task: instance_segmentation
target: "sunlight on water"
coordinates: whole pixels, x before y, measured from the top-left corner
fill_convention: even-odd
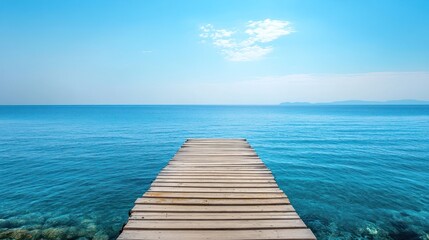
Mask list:
[[[0,107],[0,239],[115,239],[126,219],[135,199],[143,194],[157,174],[174,154],[186,138],[199,137],[216,137],[247,138],[262,159],[273,172],[280,186],[284,190],[303,219],[320,239],[429,239],[429,106],[352,106],[286,107],[164,106],[140,106]]]

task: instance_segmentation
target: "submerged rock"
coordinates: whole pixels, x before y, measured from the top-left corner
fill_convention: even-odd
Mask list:
[[[64,239],[66,238],[67,230],[63,228],[49,228],[42,231],[43,238],[51,240],[59,240]]]
[[[22,229],[12,229],[14,230],[9,230],[1,232],[0,233],[0,239],[10,239],[19,240],[32,239],[32,235],[29,231]]]
[[[32,239],[42,239],[42,231],[41,229],[37,229],[35,230],[31,230],[30,233],[32,235]]]
[[[370,226],[366,227],[366,232],[368,232],[368,234],[373,235],[377,235],[378,233],[378,229],[374,226]]]
[[[67,230],[67,234],[66,238],[69,239],[75,239],[80,236],[82,235],[79,235],[79,231],[77,227],[71,226],[73,227],[69,227]]]
[[[52,227],[63,226],[67,226],[71,225],[72,221],[72,218],[70,216],[66,215],[58,217],[56,217],[47,219],[45,223],[47,226]]]
[[[98,230],[97,229],[97,225],[95,223],[91,223],[91,224],[86,225],[86,233],[91,236],[95,235],[96,234]]]

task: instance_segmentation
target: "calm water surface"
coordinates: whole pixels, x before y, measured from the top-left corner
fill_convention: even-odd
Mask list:
[[[260,106],[1,106],[0,111],[0,239],[115,239],[125,221],[135,199],[144,193],[151,182],[187,138],[210,137],[246,138],[273,172],[283,190],[287,193],[298,212],[319,239],[429,239],[429,106],[308,106],[304,107]]]

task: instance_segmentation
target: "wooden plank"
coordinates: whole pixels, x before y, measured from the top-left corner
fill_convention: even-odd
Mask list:
[[[181,170],[179,171],[188,170],[210,170],[214,171],[221,170],[257,170],[268,171],[272,172],[265,166],[263,165],[232,165],[225,165],[227,166],[217,165],[213,166],[213,164],[211,165],[183,165],[175,163],[170,163],[163,169],[166,170]]]
[[[195,172],[197,173],[187,172],[182,172],[184,173],[178,172],[169,172],[163,173],[165,172],[159,172],[161,173],[157,176],[212,176],[216,177],[221,176],[240,177],[270,177],[272,176],[271,173],[226,173],[228,172],[220,173],[211,173],[209,172],[205,173],[201,173]]]
[[[197,143],[204,144],[246,144],[249,146],[251,145],[245,140],[235,140],[231,139],[225,140],[226,139],[220,140],[211,139],[209,140],[204,140],[206,141],[201,140],[195,141],[193,140],[185,141],[184,144],[199,144]]]
[[[224,178],[218,179],[220,178],[212,179],[205,179],[202,181],[199,179],[180,179],[172,178],[170,179],[156,178],[153,183],[202,183],[200,182],[209,183],[223,183],[227,184],[244,183],[256,183],[254,184],[263,183],[275,183],[277,182],[273,179],[247,179],[243,180],[239,179],[222,179]]]
[[[240,212],[290,212],[295,211],[293,207],[289,204],[279,205],[253,205],[235,206],[201,205],[164,205],[148,204],[142,205],[138,204],[140,205],[135,205],[131,212],[227,212],[231,213]]]
[[[291,240],[312,240],[316,239],[313,233],[308,229],[258,229],[254,230],[200,230],[196,231],[188,230],[172,230],[168,231],[150,230],[125,230],[118,239],[121,240],[127,240],[125,239],[133,240],[137,239],[142,240],[153,240],[157,239],[170,240],[176,240],[180,239],[193,240],[249,240],[261,239],[268,240],[276,239]]]
[[[209,152],[214,151],[223,152],[236,151],[251,152],[255,152],[254,149],[247,147],[233,146],[229,147],[211,146],[201,146],[197,147],[193,146],[186,146],[179,149],[178,152],[194,151],[197,152]]]
[[[190,143],[182,145],[182,148],[203,148],[222,149],[233,149],[237,148],[244,149],[254,149],[249,146],[250,145],[234,143],[235,144],[220,144],[222,143],[216,144],[197,143]]]
[[[219,146],[213,147],[204,146],[206,147],[201,146],[197,147],[193,146],[189,146],[187,147],[183,147],[177,151],[180,152],[198,152],[202,153],[219,152],[219,153],[226,152],[249,152],[256,153],[254,149],[246,147],[241,147],[237,146],[231,147],[223,147]]]
[[[192,172],[205,172],[212,173],[210,172],[219,173],[223,173],[221,172],[230,173],[253,173],[251,174],[258,173],[267,173],[271,174],[271,171],[267,169],[261,168],[243,168],[245,167],[239,168],[212,168],[206,169],[208,168],[199,168],[179,167],[166,167],[160,172],[173,172],[181,173]]]
[[[277,184],[273,183],[209,183],[205,182],[183,183],[175,183],[155,182],[150,186],[155,187],[198,187],[202,188],[206,187],[225,188],[278,188]]]
[[[165,167],[163,171],[259,171],[272,172],[269,170],[265,168],[267,167],[261,166],[243,166],[223,167],[203,166],[185,166],[169,165]]]
[[[198,188],[196,187],[159,187],[153,186],[147,191],[164,192],[196,192],[217,193],[233,193],[238,192],[236,193],[243,192],[257,193],[276,192],[282,192],[282,190],[277,188],[255,188],[257,187],[251,188],[229,188],[217,187],[219,188],[213,187]]]
[[[228,169],[228,168],[232,169],[237,168],[266,168],[266,167],[263,163],[259,162],[207,162],[206,164],[202,164],[199,162],[194,162],[174,161],[175,162],[170,161],[168,165],[165,167],[174,168],[213,168],[224,168]]]
[[[217,163],[215,162],[224,163],[256,163],[260,164],[263,163],[260,159],[254,158],[215,158],[205,157],[189,158],[185,158],[175,157],[170,161],[173,161],[173,163],[177,163],[177,161],[181,161],[179,162],[184,163],[196,162],[200,164],[205,163]]]
[[[220,142],[210,141],[206,141],[204,142],[186,142],[182,145],[186,146],[189,145],[195,146],[193,145],[205,145],[212,146],[225,145],[232,146],[237,145],[245,147],[247,147],[251,148],[252,147],[245,142],[235,141],[237,142],[228,141],[230,142]]]
[[[252,164],[256,166],[263,167],[267,168],[265,164],[263,164],[263,162],[259,160],[250,160],[252,161],[246,160],[206,160],[203,162],[200,160],[173,160],[175,161],[170,161],[167,165],[167,166],[176,165],[180,166],[181,165],[187,165],[185,164],[206,167],[216,167],[212,165],[218,165],[217,167],[245,167],[247,166],[242,164],[252,165]],[[196,163],[191,163],[194,162]],[[215,163],[218,162],[220,163]]]
[[[243,143],[247,143],[247,140],[243,138],[239,138],[235,139],[231,138],[230,139],[218,138],[206,138],[208,139],[200,138],[191,138],[193,139],[188,139],[184,142],[186,143],[201,142],[209,142],[220,143],[218,142],[225,143],[236,142]]]
[[[236,161],[239,161],[239,163],[250,162],[254,161],[259,163],[263,163],[261,159],[257,157],[247,156],[184,156],[176,155],[169,161],[178,161],[176,160],[188,162],[189,161],[198,161],[200,164],[209,163],[216,161],[225,162],[236,163]]]
[[[227,142],[246,142],[248,141],[244,138],[231,138],[227,139],[223,138],[191,138],[193,139],[188,139],[187,138],[186,143],[193,142]]]
[[[186,144],[248,144],[246,145],[250,146],[246,140],[223,140],[219,141],[215,140],[208,140],[206,141],[187,141],[183,143]]]
[[[187,156],[204,157],[208,157],[212,156],[221,157],[229,157],[240,156],[248,157],[257,156],[256,153],[248,153],[244,152],[236,153],[180,153],[180,152],[175,155],[176,156],[184,156],[189,157]]]
[[[236,175],[231,175],[227,176],[227,175],[216,176],[210,175],[212,176],[200,176],[202,175],[192,176],[168,175],[160,175],[155,179],[199,179],[202,181],[204,181],[204,179],[222,179],[227,180],[236,179],[247,180],[266,179],[274,179],[274,177],[272,176],[265,176],[267,175],[261,176],[256,176]]]
[[[227,159],[221,158],[194,158],[196,159],[189,158],[185,158],[185,159],[174,157],[171,161],[176,164],[179,163],[195,163],[199,164],[206,163],[210,163],[215,164],[213,163],[220,164],[229,164],[227,163],[234,164],[232,163],[239,164],[251,163],[258,164],[262,164],[263,162],[259,159],[245,158],[235,159],[225,158]]]
[[[263,163],[259,160],[206,160],[207,165],[212,164],[222,165],[227,164],[243,164],[241,165],[250,164],[261,164]],[[171,160],[169,164],[196,164],[200,165],[202,160],[191,160],[187,159],[189,160]]]
[[[237,174],[265,174],[271,175],[271,171],[265,170],[253,170],[255,169],[247,170],[206,170],[202,169],[202,170],[197,169],[187,170],[177,170],[165,169],[160,172],[160,174],[181,175],[196,174],[200,175],[205,174],[211,175],[216,174],[216,175],[220,174],[224,175]]]
[[[254,159],[259,160],[261,159],[257,156],[231,156],[213,155],[207,155],[199,154],[202,156],[196,155],[198,156],[192,156],[181,157],[186,160],[186,159],[190,159],[195,158],[202,160],[209,159],[227,159],[231,160],[244,159]],[[181,156],[177,156],[175,157],[179,157]]]
[[[193,192],[216,193],[267,193],[271,192],[272,193],[280,193],[284,192],[281,189],[277,188],[266,188],[262,187],[262,188],[254,187],[248,188],[250,187],[231,188],[219,187],[171,187],[155,186],[151,186],[149,190],[147,191],[162,192]]]
[[[236,199],[234,198],[241,199],[254,199],[277,198],[283,198],[287,196],[283,193],[227,193],[214,193],[192,192],[157,192],[151,191],[146,193],[142,196],[147,197],[153,197],[176,198],[202,198],[207,199],[205,198],[220,199]]]
[[[186,144],[182,145],[181,151],[183,149],[190,149],[194,150],[205,149],[218,149],[222,150],[227,149],[248,149],[255,150],[248,145],[244,144],[210,144],[194,143],[192,144]]]
[[[173,160],[197,160],[203,162],[204,162],[208,160],[227,160],[229,161],[233,160],[237,161],[242,160],[251,160],[258,161],[262,162],[261,159],[254,155],[247,156],[247,154],[242,156],[240,155],[224,155],[226,154],[221,155],[217,155],[213,154],[209,155],[205,154],[193,154],[195,155],[190,154],[186,155],[187,154],[176,154],[173,158]]]
[[[187,229],[192,230],[196,229],[203,230],[230,230],[234,229],[238,230],[259,229],[274,229],[297,228],[306,228],[305,224],[303,223],[301,219],[283,219],[281,220],[206,220],[208,221],[194,220],[181,221],[177,220],[130,220],[124,228],[126,230],[137,230],[142,229],[151,230],[176,230]]]
[[[208,150],[208,149],[201,150],[197,150],[193,149],[194,150],[182,150],[178,151],[175,155],[177,156],[184,155],[200,155],[204,156],[221,155],[230,155],[234,156],[239,155],[239,156],[244,155],[250,155],[255,156],[257,155],[255,151],[251,150],[241,149],[243,150],[224,150],[212,149]]]
[[[205,155],[199,154],[201,155],[175,155],[172,160],[191,161],[198,161],[201,163],[209,161],[216,161],[214,160],[223,161],[227,161],[231,162],[240,161],[252,161],[263,162],[257,157],[236,155],[238,156],[230,155],[225,156],[221,155]]]
[[[168,163],[186,163],[195,162],[199,164],[203,164],[207,163],[207,164],[219,162],[223,164],[224,163],[235,164],[250,163],[254,163],[263,164],[263,162],[258,158],[254,158],[246,156],[217,156],[189,155],[183,156],[179,155],[175,155],[171,161]]]
[[[256,205],[271,205],[286,204],[290,204],[289,199],[287,198],[258,199],[213,199],[205,198],[207,199],[187,198],[161,198],[163,197],[155,198],[151,198],[145,197],[143,198],[138,198],[135,203],[138,204],[158,204],[191,205]]]
[[[238,159],[239,158],[249,158],[256,157],[258,156],[256,152],[252,151],[222,151],[214,150],[210,151],[206,150],[208,151],[178,151],[175,155],[175,157],[179,157],[184,156],[189,157],[187,156],[193,157],[191,156],[200,157],[209,157],[207,158],[214,157],[226,157]]]
[[[258,220],[283,219],[299,219],[298,213],[294,212],[252,212],[232,213],[225,213],[207,212],[203,214],[199,213],[180,212],[176,213],[168,212],[133,212],[130,217],[130,219],[139,220],[145,219],[160,220],[193,220],[234,220],[245,219],[250,220],[254,219]]]

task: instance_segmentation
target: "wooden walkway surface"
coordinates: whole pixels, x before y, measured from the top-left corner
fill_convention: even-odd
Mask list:
[[[170,162],[159,174],[143,197],[136,200],[134,208],[131,210],[129,220],[118,239],[166,239],[177,240],[188,239],[192,240],[207,239],[219,240],[244,239],[281,239],[300,240],[315,239],[315,237],[296,213],[288,198],[278,186],[273,176],[245,139],[188,139]]]

